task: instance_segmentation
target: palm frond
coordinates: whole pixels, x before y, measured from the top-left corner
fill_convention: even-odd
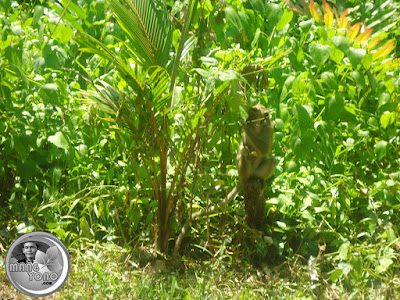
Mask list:
[[[81,47],[80,51],[96,54],[106,59],[115,65],[119,73],[124,80],[139,94],[143,93],[143,87],[140,81],[135,75],[132,69],[125,64],[112,50],[98,40],[87,34],[82,32],[83,33],[78,33],[74,39]]]
[[[172,44],[172,25],[165,10],[157,9],[153,0],[108,0],[109,4],[115,15],[120,25],[129,37],[131,46],[137,62],[142,65],[145,69],[157,65],[165,68],[169,59],[169,54]]]

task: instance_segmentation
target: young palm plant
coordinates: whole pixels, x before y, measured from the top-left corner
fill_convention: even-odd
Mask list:
[[[190,158],[188,154],[195,145],[193,132],[189,135],[184,149],[175,167],[175,174],[167,189],[168,180],[167,176],[168,156],[171,151],[170,125],[171,115],[174,111],[173,102],[173,92],[178,67],[183,47],[194,11],[197,6],[197,0],[190,1],[178,49],[172,60],[170,54],[172,50],[172,26],[166,10],[158,8],[155,1],[149,0],[107,0],[117,21],[129,40],[121,42],[125,50],[126,56],[119,55],[97,39],[77,28],[79,32],[74,39],[80,46],[82,51],[95,54],[107,60],[113,64],[121,77],[126,82],[127,88],[122,92],[102,81],[98,81],[99,85],[95,85],[95,90],[81,91],[87,99],[95,101],[102,110],[114,118],[113,120],[130,132],[134,142],[139,164],[145,169],[147,183],[150,183],[152,196],[158,202],[157,213],[157,231],[156,246],[159,251],[166,252],[168,247],[168,241],[171,235],[170,219],[175,207],[174,189],[179,189],[179,177],[185,173]],[[132,161],[138,182],[143,186],[143,180]]]

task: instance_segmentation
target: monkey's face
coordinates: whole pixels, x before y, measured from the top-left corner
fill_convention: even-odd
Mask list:
[[[265,127],[267,127],[271,126],[270,115],[269,111],[262,105],[259,104],[249,109],[249,115],[246,121],[248,126],[252,128],[254,131],[254,133],[258,134],[262,132],[263,131]]]

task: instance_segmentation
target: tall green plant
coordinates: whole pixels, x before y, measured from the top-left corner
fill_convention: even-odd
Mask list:
[[[182,49],[179,47],[178,55],[171,60],[169,55],[172,50],[172,26],[165,8],[158,8],[155,1],[145,0],[108,0],[109,5],[120,26],[128,37],[128,41],[120,41],[120,45],[124,48],[124,54],[120,55],[103,43],[81,30],[74,39],[81,47],[82,51],[96,54],[110,62],[115,66],[121,77],[127,84],[125,91],[121,93],[115,88],[104,82],[95,86],[95,91],[82,91],[87,98],[95,101],[105,112],[114,116],[114,121],[129,129],[134,141],[136,152],[143,153],[139,156],[140,163],[145,170],[146,178],[150,184],[152,195],[157,201],[157,248],[164,253],[167,249],[168,240],[171,234],[170,219],[175,207],[175,196],[174,189],[179,189],[180,176],[184,175],[183,167],[187,168],[186,157],[190,147],[194,148],[193,133],[189,136],[178,163],[168,192],[167,187],[168,180],[167,176],[169,160],[172,144],[170,136],[170,120],[173,113],[170,109],[172,92]],[[198,1],[191,1],[188,13],[185,20],[185,28],[189,28]],[[137,170],[135,176],[145,190],[146,184]],[[187,35],[187,31],[181,38],[180,45],[183,45]],[[171,71],[174,77],[171,81]]]

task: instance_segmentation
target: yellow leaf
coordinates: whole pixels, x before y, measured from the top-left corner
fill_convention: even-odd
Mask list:
[[[383,46],[373,54],[373,60],[375,60],[386,56],[393,50],[394,46],[394,42],[392,41],[390,41]]]
[[[375,71],[378,72],[386,67],[388,67],[392,69],[400,67],[400,58],[398,59],[396,59],[388,61],[382,64],[379,64],[376,68],[375,66]]]
[[[331,11],[328,3],[324,0],[323,3],[324,13],[324,17],[325,25],[328,27],[326,28],[331,28],[333,24],[333,15],[332,11]]]
[[[348,26],[348,21],[347,17],[348,11],[349,10],[345,9],[340,17],[339,22],[339,28],[347,28]]]
[[[319,18],[316,8],[314,4],[314,0],[310,0],[310,12],[312,16],[315,20],[318,24],[319,22]]]
[[[368,39],[372,33],[373,32],[373,28],[368,29],[364,30],[364,32],[359,35],[355,40],[354,43],[363,43],[368,40]]]
[[[359,22],[357,23],[351,27],[349,31],[347,33],[347,37],[349,37],[350,41],[354,39],[357,35],[359,32],[361,27],[361,23]]]
[[[380,39],[379,35],[378,37],[374,38],[371,42],[368,43],[367,50],[369,51],[373,48],[379,43]]]

